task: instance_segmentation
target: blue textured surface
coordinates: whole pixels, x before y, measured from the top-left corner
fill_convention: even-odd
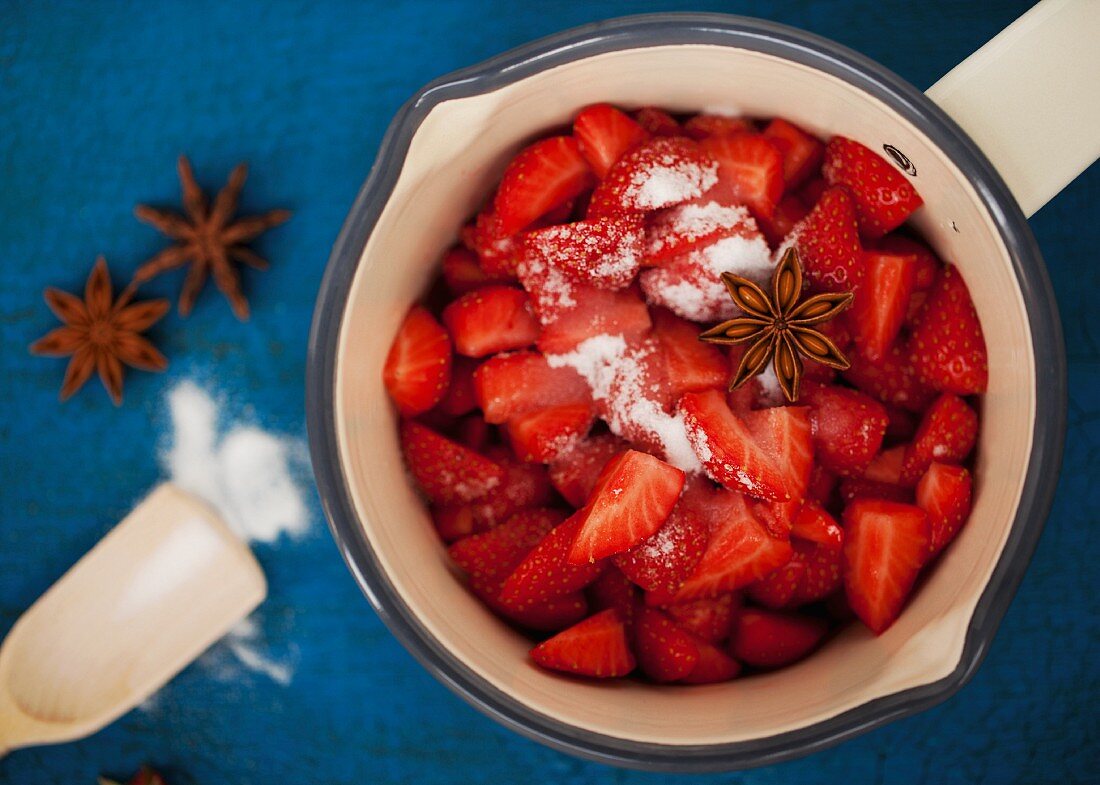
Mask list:
[[[339,4],[210,2],[109,4],[12,3],[0,2],[0,319],[4,355],[0,375],[0,503],[0,633],[159,478],[156,451],[166,429],[161,396],[172,382],[198,373],[273,429],[303,436],[303,377],[310,310],[327,254],[393,111],[425,81],[544,34],[598,18],[656,10],[713,10],[761,16],[804,27],[858,49],[924,87],[1027,8],[1027,0],[833,4],[786,0],[715,3],[547,2],[525,6],[501,2]],[[65,746],[18,751],[0,763],[0,780],[20,784],[93,782],[97,772],[127,774],[147,759],[168,770],[172,783],[351,782],[524,782],[566,777],[570,782],[657,782],[677,779],[622,771],[572,760],[507,732],[462,703],[420,669],[372,614],[341,562],[311,497],[317,520],[305,541],[257,548],[272,587],[261,617],[272,653],[297,665],[288,688],[248,671],[226,683],[209,664],[192,666],[164,690],[153,708],[131,713],[93,738]],[[1070,433],[1057,501],[1032,566],[984,665],[970,685],[944,705],[810,758],[758,771],[681,781],[756,783],[915,782],[970,783],[1098,781],[1100,672],[1094,659],[1100,628],[1095,599],[1100,463],[1100,316],[1091,299],[1098,288],[1100,170],[1094,167],[1032,220],[1060,299],[1070,360]],[[44,285],[79,288],[97,252],[106,253],[119,280],[161,245],[156,233],[131,218],[134,202],[178,203],[173,161],[180,151],[191,155],[201,183],[215,188],[238,159],[252,162],[243,211],[288,206],[296,216],[257,245],[272,262],[271,272],[246,275],[253,321],[239,324],[213,289],[204,294],[190,320],[170,315],[154,332],[172,363],[167,375],[129,374],[124,408],[115,409],[95,381],[65,406],[55,400],[64,362],[28,357],[25,346],[55,323],[39,297]],[[151,294],[174,295],[180,277],[168,276],[148,287]]]

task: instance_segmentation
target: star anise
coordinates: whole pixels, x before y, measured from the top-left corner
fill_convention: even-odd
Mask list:
[[[832,340],[814,326],[832,319],[851,304],[854,295],[850,292],[817,294],[799,302],[802,292],[802,272],[797,250],[792,246],[785,253],[773,272],[770,297],[753,281],[725,272],[721,277],[735,303],[745,315],[724,322],[702,333],[699,340],[724,345],[749,344],[730,383],[731,391],[762,371],[771,359],[780,386],[788,401],[797,401],[803,370],[802,356],[839,370],[846,370],[851,365]]]
[[[60,392],[60,400],[66,400],[79,390],[95,370],[116,405],[122,403],[123,363],[142,370],[163,371],[167,366],[167,360],[141,333],[161,319],[170,308],[170,303],[163,298],[130,304],[136,286],[132,283],[114,300],[109,271],[104,257],[100,256],[87,280],[83,300],[72,294],[50,287],[45,290],[44,297],[49,307],[64,324],[32,344],[29,350],[35,354],[50,356],[71,356]]]
[[[274,210],[258,215],[233,220],[239,196],[247,175],[247,167],[241,163],[233,169],[225,186],[210,205],[198,185],[186,156],[179,156],[178,167],[186,215],[142,205],[135,207],[135,215],[177,242],[154,256],[135,272],[135,283],[140,284],[166,271],[191,264],[179,297],[179,312],[188,315],[209,274],[240,320],[249,318],[249,305],[241,290],[239,272],[234,262],[262,270],[267,269],[268,262],[244,245],[265,231],[288,220],[291,214],[288,210]]]

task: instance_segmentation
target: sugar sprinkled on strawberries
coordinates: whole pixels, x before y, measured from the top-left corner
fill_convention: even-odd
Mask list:
[[[661,154],[651,165],[638,168],[624,191],[624,197],[628,203],[641,210],[653,210],[701,196],[717,183],[717,164],[712,162],[704,166],[670,153]]]

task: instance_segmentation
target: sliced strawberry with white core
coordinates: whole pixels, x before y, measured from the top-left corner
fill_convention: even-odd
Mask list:
[[[554,460],[580,442],[587,434],[595,419],[595,409],[591,404],[581,403],[546,408],[522,415],[509,421],[506,427],[509,441],[515,453],[521,460],[545,463]]]
[[[573,130],[581,152],[599,178],[604,178],[613,165],[626,153],[649,138],[649,133],[625,113],[605,103],[586,107],[574,119]]]
[[[933,462],[916,487],[916,502],[928,515],[931,529],[930,550],[932,555],[938,554],[949,543],[953,540],[965,522],[970,512],[972,481],[970,473],[965,468]]]
[[[580,151],[577,141],[571,137],[559,136],[537,141],[520,152],[508,166],[502,177],[494,202],[500,236],[510,236],[525,228],[545,213],[575,197],[591,185],[594,179],[592,172]]]
[[[445,396],[450,381],[452,362],[451,340],[446,331],[425,308],[418,306],[411,310],[398,330],[386,359],[383,370],[383,382],[400,413],[407,417],[428,411]]]
[[[646,232],[644,255],[646,264],[659,266],[667,260],[698,246],[707,245],[723,237],[744,234],[746,224],[751,218],[743,207],[726,205],[703,198],[677,206],[653,215]]]
[[[625,676],[635,668],[635,660],[630,648],[623,621],[613,608],[596,614],[582,621],[534,647],[531,651],[532,659],[542,667],[597,678],[612,678]]]
[[[477,400],[487,422],[494,424],[504,423],[518,416],[549,407],[573,404],[588,404],[592,400],[586,381],[570,368],[550,365],[545,357],[535,352],[526,351],[494,356],[483,363],[474,374],[474,383]]]
[[[734,203],[747,205],[754,213],[767,217],[772,215],[784,189],[783,166],[783,157],[779,147],[774,141],[761,135],[747,133],[729,136],[713,136],[701,142],[701,147],[719,163],[719,180],[718,191],[726,193]]]
[[[457,353],[471,357],[480,357],[508,350],[523,348],[534,344],[539,334],[539,326],[533,314],[526,292],[519,288],[504,286],[487,286],[466,294],[448,305],[443,312],[443,320],[452,336]]]
[[[864,281],[856,293],[849,318],[850,323],[854,325],[856,347],[870,361],[880,360],[892,345],[908,313],[910,301],[916,282],[917,265],[916,256],[891,254],[879,252],[864,252]]]

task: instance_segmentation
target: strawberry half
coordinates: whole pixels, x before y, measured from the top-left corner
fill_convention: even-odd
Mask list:
[[[576,283],[570,290],[568,306],[560,307],[554,315],[545,317],[540,313],[543,329],[537,345],[546,354],[559,354],[571,351],[580,344],[596,335],[621,335],[627,338],[641,337],[651,329],[651,321],[645,303],[634,288],[612,291],[585,284]]]
[[[784,190],[783,165],[783,156],[778,145],[772,140],[762,135],[746,133],[732,136],[716,136],[705,139],[700,144],[704,151],[719,163],[719,187],[734,203],[745,204],[756,214],[766,217],[772,216]]]
[[[938,390],[963,395],[977,394],[985,391],[988,383],[988,361],[983,333],[977,314],[966,285],[957,269],[950,265],[945,267],[913,326],[910,344],[913,365],[919,379],[924,383]]]
[[[663,607],[664,612],[680,627],[697,638],[712,644],[721,642],[728,638],[733,620],[740,607],[740,596],[735,594],[725,594],[715,598],[704,598]]]
[[[523,348],[534,344],[539,335],[539,325],[532,312],[527,294],[522,289],[505,286],[489,286],[467,293],[444,308],[442,317],[454,341],[455,349],[459,354],[471,357],[480,357],[508,350]]]
[[[882,634],[898,617],[922,566],[927,561],[931,540],[929,522],[924,511],[915,506],[882,500],[861,498],[850,503],[845,510],[844,584],[849,605],[856,614],[875,634]]]
[[[573,131],[581,152],[599,179],[604,178],[612,166],[626,153],[646,140],[650,136],[644,128],[624,113],[607,103],[586,107],[574,118]]]
[[[613,678],[627,675],[635,668],[635,660],[628,643],[624,622],[613,608],[596,614],[559,633],[531,649],[532,660],[544,668],[598,678]]]
[[[622,157],[608,172],[606,177],[594,190],[586,217],[595,218],[658,210],[697,198],[710,189],[717,181],[717,165],[693,140],[677,137],[658,137],[644,143]]]
[[[581,590],[598,578],[605,567],[605,563],[587,563],[575,565],[568,562],[567,557],[579,527],[580,519],[574,515],[548,533],[508,576],[504,583],[499,596],[502,604],[510,609],[520,610],[543,603],[552,598]]]
[[[734,658],[752,666],[762,668],[774,668],[792,663],[804,657],[817,647],[827,633],[828,625],[824,620],[813,617],[753,609],[749,609],[742,612],[738,618],[731,638],[730,651]]]
[[[612,458],[628,449],[628,444],[623,440],[611,434],[600,434],[581,441],[552,460],[549,466],[549,475],[555,488],[569,504],[576,508],[584,506],[604,468]]]
[[[727,356],[714,346],[701,342],[698,338],[699,331],[697,327],[663,309],[653,308],[650,313],[653,324],[653,334],[660,346],[665,359],[672,398],[677,401],[684,393],[704,390],[723,386],[729,381],[730,365]]]
[[[679,680],[691,673],[699,659],[698,646],[689,634],[678,627],[660,611],[643,606],[639,608],[634,628],[638,663],[644,673],[655,681],[666,682]]]
[[[901,225],[911,213],[923,204],[923,200],[904,176],[882,157],[863,145],[845,137],[835,136],[827,143],[822,173],[831,186],[846,186],[854,198],[860,233],[869,238],[877,238]]]
[[[931,529],[930,550],[932,555],[937,554],[954,539],[969,515],[971,504],[972,478],[966,468],[933,462],[917,485],[916,496],[917,505],[927,513]]]
[[[978,429],[978,414],[956,395],[946,394],[939,397],[924,414],[913,441],[906,450],[901,470],[900,482],[912,486],[933,462],[957,464],[966,459],[975,446]]]
[[[595,419],[595,409],[591,404],[581,403],[552,407],[521,415],[509,421],[506,427],[508,438],[514,452],[522,461],[548,463],[572,447],[587,435]]]
[[[808,403],[816,458],[828,470],[846,476],[861,476],[880,449],[888,422],[886,411],[881,404],[863,393],[845,387],[807,385],[804,391],[804,399]]]
[[[447,503],[470,502],[483,496],[502,483],[505,478],[505,470],[495,462],[449,439],[414,421],[403,420],[400,427],[400,440],[407,467],[422,491],[434,502]]]
[[[868,360],[875,361],[882,359],[893,343],[907,315],[912,294],[916,284],[917,263],[915,256],[891,254],[879,252],[865,252],[863,257],[864,271],[863,283],[856,293],[849,316],[849,322],[854,325],[856,347]]]
[[[405,416],[413,416],[427,411],[436,405],[445,395],[450,381],[452,358],[451,341],[446,331],[424,307],[416,306],[408,314],[398,330],[383,367],[383,382],[400,413]]]
[[[875,250],[895,255],[912,256],[915,261],[914,285],[916,290],[926,290],[932,288],[944,264],[926,244],[904,235],[895,233],[887,235],[879,239],[874,246]]]
[[[586,220],[534,230],[525,235],[524,243],[527,259],[536,254],[547,265],[557,268],[573,279],[605,289],[620,289],[630,284],[637,273],[641,262],[644,234],[643,223],[637,215]]]
[[[577,623],[588,615],[588,603],[583,593],[576,592],[547,599],[542,603],[517,609],[502,604],[496,594],[499,590],[499,582],[480,583],[471,581],[470,590],[493,611],[520,626],[535,632],[559,632]]]
[[[816,290],[836,292],[854,291],[860,286],[864,274],[862,253],[854,204],[848,192],[842,188],[830,188],[823,193],[810,213],[795,229],[790,239],[798,248],[807,280]]]
[[[499,224],[499,235],[510,236],[525,228],[541,216],[578,195],[593,184],[593,174],[581,152],[577,141],[571,137],[559,136],[537,141],[520,152],[507,167],[503,175],[494,200],[494,208]]]
[[[824,157],[825,145],[815,138],[788,121],[778,118],[771,121],[762,133],[777,146],[783,157],[783,177],[787,188],[791,189],[796,188],[817,171]]]
[[[793,606],[799,606],[820,601],[832,595],[842,584],[842,574],[843,554],[841,548],[797,541],[793,544],[795,548],[795,558],[805,564],[805,571],[792,599]]]
[[[582,377],[570,367],[551,367],[543,356],[535,352],[517,352],[512,354],[495,356],[483,363],[474,374],[474,384],[478,402],[486,421],[493,424],[499,424],[530,412],[556,406],[592,403],[589,387]]]
[[[653,534],[628,550],[617,554],[613,558],[614,564],[632,581],[645,590],[674,592],[692,572],[701,558],[706,547],[708,532],[706,524],[697,516],[678,505],[673,510],[666,522]]]
[[[711,136],[726,136],[754,132],[755,128],[752,122],[746,118],[702,113],[689,118],[683,125],[683,132],[692,138],[698,140]]]

